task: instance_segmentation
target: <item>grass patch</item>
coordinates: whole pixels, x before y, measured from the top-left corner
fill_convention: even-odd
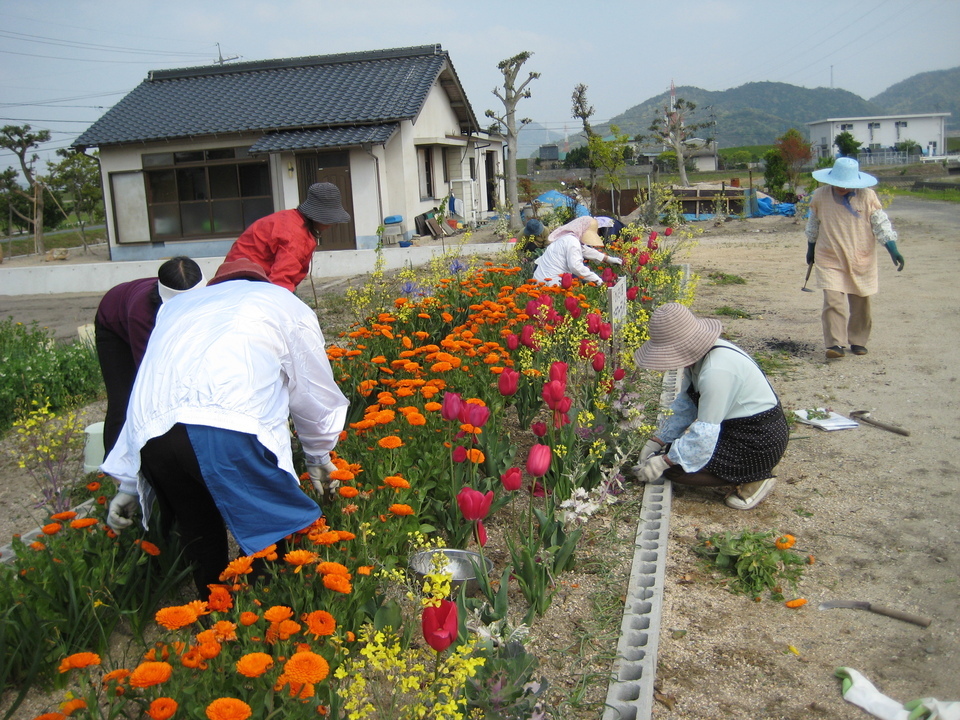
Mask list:
[[[746,284],[746,280],[741,276],[729,274],[721,272],[713,272],[708,275],[714,285],[741,285]]]
[[[795,363],[792,357],[786,353],[757,353],[753,357],[757,363],[766,375],[783,375],[790,371],[794,367]]]
[[[83,244],[80,230],[70,230],[68,231],[47,231],[44,235],[44,245],[47,250],[63,248],[71,249],[76,248],[82,248]],[[15,236],[11,239],[4,238],[2,243],[3,257],[8,258],[35,254],[34,241],[32,233],[19,236]],[[88,246],[106,242],[106,231],[105,226],[86,230],[85,235]]]
[[[892,187],[884,188],[897,197],[909,197],[927,200],[936,200],[956,203],[960,203],[960,183],[958,183],[956,189],[935,190],[929,189],[922,189],[918,190],[903,188]]]
[[[714,312],[714,314],[722,316],[743,319],[749,319],[753,316],[746,311],[726,306],[718,307]]]

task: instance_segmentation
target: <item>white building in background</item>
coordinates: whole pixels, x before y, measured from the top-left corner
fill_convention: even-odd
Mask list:
[[[847,130],[861,145],[861,153],[868,151],[890,151],[900,143],[911,140],[919,145],[924,155],[931,156],[946,154],[945,120],[951,113],[945,113],[912,114],[866,117],[829,118],[808,123],[810,141],[816,157],[834,157],[838,151],[834,141],[837,136]]]

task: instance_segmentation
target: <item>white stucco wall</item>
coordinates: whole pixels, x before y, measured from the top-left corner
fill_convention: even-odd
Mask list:
[[[901,142],[912,140],[918,143],[925,154],[934,149],[939,155],[946,151],[945,128],[945,120],[949,113],[935,113],[868,117],[830,118],[808,124],[810,141],[821,153],[824,146],[828,148],[827,155],[832,155],[838,151],[833,140],[844,131],[843,127],[849,125],[853,127],[845,129],[862,145],[862,152],[872,145],[878,145],[883,149],[895,146]],[[906,127],[897,127],[897,122],[907,122]],[[879,124],[879,128],[870,128],[870,124]]]

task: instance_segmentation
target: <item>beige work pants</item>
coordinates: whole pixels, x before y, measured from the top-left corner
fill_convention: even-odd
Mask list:
[[[825,347],[857,345],[866,347],[872,328],[872,321],[869,296],[864,297],[832,290],[823,290],[824,299],[822,313],[822,323]]]

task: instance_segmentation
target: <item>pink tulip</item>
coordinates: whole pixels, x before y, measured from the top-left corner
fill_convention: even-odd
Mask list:
[[[562,399],[565,393],[565,384],[556,380],[552,380],[544,384],[542,392],[542,398],[549,408],[554,409],[559,401]]]
[[[452,460],[457,463],[461,463],[465,462],[467,458],[467,454],[466,450],[464,446],[458,446],[453,449],[452,456]]]
[[[602,319],[600,315],[596,313],[591,313],[587,315],[587,331],[591,334],[596,334],[599,330]]]
[[[570,409],[572,405],[572,398],[566,396],[561,399],[557,405],[556,410],[562,413],[567,413]]]
[[[667,227],[664,231],[664,235],[668,237],[672,235],[673,231],[672,227]]]
[[[522,471],[517,467],[512,467],[503,474],[501,476],[501,481],[504,489],[511,492],[519,489],[522,484]]]
[[[475,427],[482,427],[489,419],[490,415],[490,411],[488,407],[472,403],[463,402],[458,416],[459,422],[471,425]]]
[[[595,371],[599,373],[604,369],[605,365],[605,354],[599,351],[594,357],[592,362],[592,366]]]
[[[533,349],[537,349],[536,344],[533,337],[535,330],[534,326],[528,324],[523,327],[520,334],[520,343],[529,348]]]
[[[498,389],[501,395],[505,397],[509,397],[515,395],[518,390],[518,386],[520,373],[510,368],[504,368],[498,377]]]
[[[545,437],[547,430],[547,425],[543,422],[536,422],[531,425],[531,430],[533,434],[537,437]]]
[[[606,340],[610,338],[612,334],[612,324],[608,323],[602,323],[598,332],[598,336],[599,336],[601,340]]]
[[[424,609],[422,615],[422,631],[427,644],[437,652],[443,652],[456,640],[459,629],[459,623],[457,605],[451,600],[441,600],[438,606],[429,606]]]
[[[635,300],[639,291],[639,287],[633,286],[627,289],[627,300],[631,301]]]
[[[489,512],[494,495],[493,491],[489,491],[485,494],[465,485],[458,494],[456,499],[461,513],[466,520],[471,521],[481,520],[486,517]]]
[[[625,370],[622,368],[616,368],[613,373],[613,378],[616,382],[622,380],[625,376]]]
[[[478,520],[476,528],[476,536],[478,543],[481,547],[485,547],[487,543],[487,533],[483,522]]]
[[[569,367],[567,363],[560,361],[556,361],[551,364],[549,372],[549,379],[559,381],[565,385],[566,383],[568,368]]]
[[[539,481],[535,481],[531,490],[533,497],[541,498],[546,496],[546,492],[544,487]]]
[[[560,284],[563,289],[568,289],[572,286],[573,282],[573,275],[569,273],[562,273],[561,280]]]
[[[519,338],[516,334],[511,333],[506,336],[506,346],[510,351],[514,351],[518,348],[520,343]]]
[[[564,305],[567,311],[572,313],[574,310],[579,308],[580,304],[579,299],[573,296],[567,295],[564,301]]]
[[[531,447],[528,456],[526,468],[529,474],[534,477],[541,477],[547,473],[549,469],[552,456],[552,452],[550,446],[538,443]]]
[[[463,402],[461,397],[458,393],[446,392],[443,397],[441,405],[441,416],[446,420],[454,420],[458,418]]]

